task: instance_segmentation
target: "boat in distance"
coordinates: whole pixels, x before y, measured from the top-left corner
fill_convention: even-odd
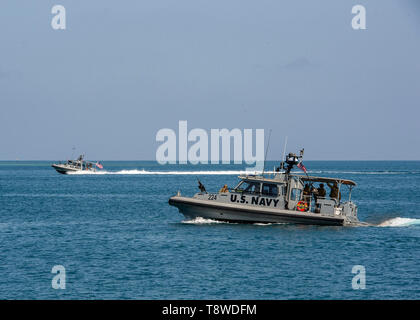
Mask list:
[[[326,177],[316,177],[307,175],[292,174],[291,170],[296,165],[306,173],[306,169],[301,161],[303,154],[303,149],[298,157],[295,153],[289,153],[285,160],[271,177],[260,175],[239,175],[240,182],[230,190],[226,185],[217,193],[208,193],[199,180],[200,191],[192,197],[184,197],[179,193],[169,199],[169,204],[178,208],[179,212],[187,218],[193,219],[201,217],[202,218],[235,223],[285,223],[319,225],[344,226],[368,225],[359,221],[357,215],[357,205],[351,201],[351,192],[356,183],[350,180]],[[344,185],[349,188],[348,201],[341,201],[341,189]],[[324,187],[325,182],[331,190],[329,198]]]
[[[80,155],[76,160],[67,160],[67,161],[63,163],[59,162],[59,163],[52,164],[52,167],[59,173],[64,174],[68,174],[74,172],[96,172],[97,168],[102,169],[103,167],[101,163],[100,162],[96,162],[96,163],[84,160],[84,155]]]

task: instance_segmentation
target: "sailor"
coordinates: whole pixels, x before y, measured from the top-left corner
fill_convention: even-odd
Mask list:
[[[326,194],[326,189],[325,191],[324,185],[322,182],[319,186],[318,191],[318,197],[325,198]]]
[[[318,195],[318,189],[316,188],[312,185],[310,191],[313,196],[314,196],[315,199],[315,201]]]
[[[229,187],[225,184],[219,191],[219,193],[225,193],[229,191],[228,188]]]
[[[305,186],[303,190],[304,200],[305,202],[309,203],[311,198],[311,190],[309,184],[305,184]]]
[[[337,181],[333,181],[335,182],[333,184],[327,183],[331,190],[329,195],[331,199],[335,199],[340,201],[341,199],[341,192],[339,192],[339,190],[338,186]]]

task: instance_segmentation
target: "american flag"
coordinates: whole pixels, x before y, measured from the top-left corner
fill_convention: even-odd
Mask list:
[[[297,167],[304,171],[306,175],[307,171],[307,170],[305,166],[304,166],[302,162],[299,162],[297,165]]]
[[[99,162],[98,162],[95,164],[98,168],[103,169],[103,165]]]

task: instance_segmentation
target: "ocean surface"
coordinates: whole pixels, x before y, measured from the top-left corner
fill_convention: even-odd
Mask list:
[[[359,185],[353,190],[352,198],[359,206],[359,219],[374,225],[367,227],[327,227],[284,224],[252,225],[222,223],[203,219],[187,220],[175,208],[168,205],[168,198],[180,190],[183,195],[193,195],[197,190],[197,176],[209,191],[218,191],[225,183],[232,188],[238,182],[237,175],[245,169],[245,165],[159,165],[154,162],[103,162],[104,170],[96,174],[60,175],[51,168],[51,162],[1,161],[0,166],[0,299],[420,299],[420,162],[356,161],[306,161],[305,165],[311,175],[339,177],[353,180]],[[366,269],[366,289],[352,289],[352,267],[360,264]],[[66,289],[52,289],[52,268],[56,265],[64,265],[66,273]],[[270,163],[267,167],[271,168],[276,164]]]

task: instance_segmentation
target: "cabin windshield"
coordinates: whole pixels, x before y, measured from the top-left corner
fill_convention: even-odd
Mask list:
[[[262,194],[265,195],[276,197],[277,197],[279,193],[279,189],[277,184],[274,184],[264,183],[262,187]]]
[[[260,192],[260,184],[259,182],[243,181],[235,188],[236,193],[237,192],[248,193],[252,194],[256,194]]]

